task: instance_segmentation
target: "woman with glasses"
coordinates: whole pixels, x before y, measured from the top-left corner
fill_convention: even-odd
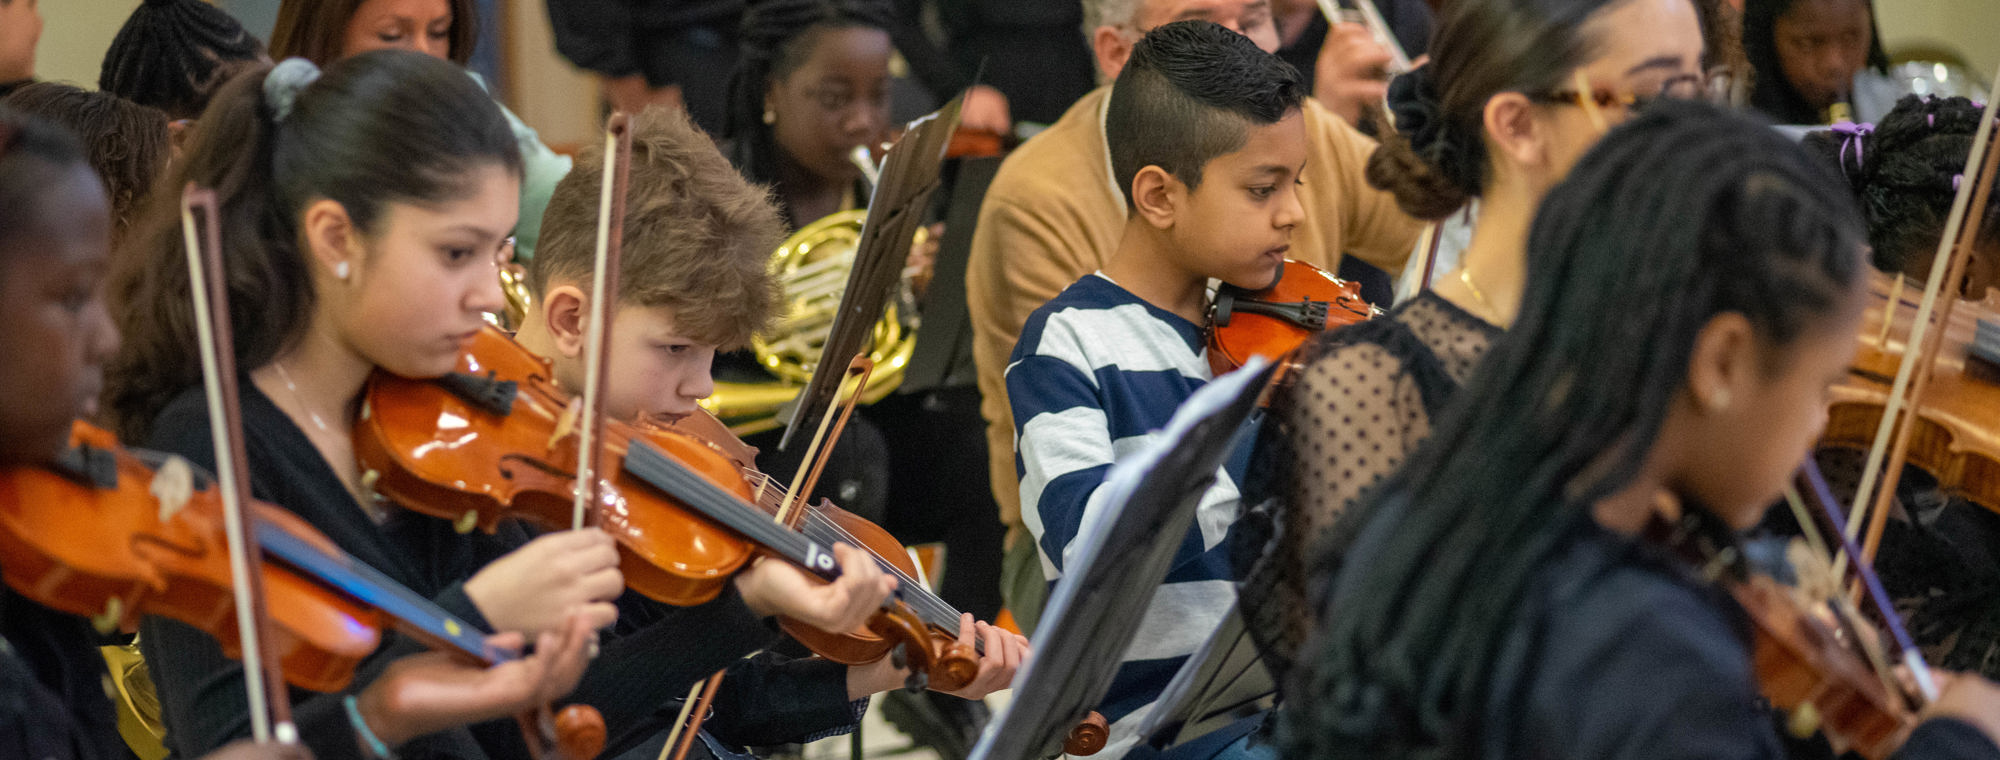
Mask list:
[[[1330,528],[1355,499],[1398,467],[1429,433],[1434,415],[1463,383],[1488,346],[1514,320],[1525,278],[1524,252],[1529,224],[1542,197],[1602,134],[1649,98],[1698,94],[1704,42],[1696,8],[1687,0],[1489,0],[1452,4],[1431,47],[1432,62],[1396,79],[1388,93],[1397,128],[1370,159],[1366,174],[1373,185],[1394,193],[1401,208],[1420,219],[1441,220],[1478,198],[1472,237],[1457,267],[1437,278],[1438,284],[1377,319],[1320,336],[1303,348],[1295,381],[1275,395],[1245,487],[1252,528],[1237,547],[1242,609],[1267,663],[1281,680],[1317,617],[1308,590],[1324,571],[1314,569]]]

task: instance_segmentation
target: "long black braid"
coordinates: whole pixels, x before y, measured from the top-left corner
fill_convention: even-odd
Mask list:
[[[171,119],[198,118],[215,88],[245,66],[263,60],[265,47],[229,14],[201,0],[146,0],[127,20],[105,54],[98,84],[100,89],[168,113]]]
[[[810,52],[810,33],[817,30],[862,27],[889,30],[894,22],[894,7],[886,0],[752,0],[746,4],[740,28],[740,57],[730,80],[722,130],[724,139],[731,141],[732,161],[752,182],[773,183],[777,178],[777,150],[770,126],[763,122],[764,106],[771,80],[789,75],[799,67]]]
[[[1813,132],[1806,137],[1803,144],[1839,165],[1865,213],[1875,266],[1887,272],[1928,272],[1928,265],[1911,257],[1929,258],[1943,232],[1983,110],[1965,97],[1937,98],[1906,95],[1869,133],[1857,134],[1854,130]],[[1981,241],[2000,240],[2000,195],[1994,195],[1985,211],[1981,227]]]
[[[1495,347],[1408,465],[1364,501],[1338,547],[1344,558],[1315,640],[1306,647],[1293,685],[1294,707],[1280,728],[1287,757],[1469,758],[1505,744],[1507,727],[1485,725],[1482,718],[1513,687],[1494,683],[1503,642],[1543,563],[1589,522],[1588,506],[1624,487],[1636,474],[1683,382],[1696,336],[1712,316],[1740,312],[1774,345],[1784,346],[1844,299],[1863,268],[1851,202],[1827,167],[1769,129],[1702,103],[1661,103],[1610,133],[1543,203],[1528,240],[1529,283],[1517,322]]]

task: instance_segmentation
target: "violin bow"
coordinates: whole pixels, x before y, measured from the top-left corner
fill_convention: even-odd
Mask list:
[[[606,389],[607,340],[614,312],[609,303],[618,293],[622,255],[623,226],[631,149],[630,119],[624,112],[613,112],[607,123],[591,301],[586,327],[585,378],[579,415],[578,468],[573,506],[572,530],[592,523],[593,506],[599,502],[603,429],[602,399]]]
[[[1854,568],[1856,576],[1900,651],[1904,662],[1920,692],[1927,702],[1935,700],[1940,692],[1926,660],[1895,609],[1886,590],[1868,562],[1856,562]],[[1813,459],[1807,456],[1796,473],[1795,484],[1787,493],[1788,500],[1798,509],[1797,499],[1801,494],[1816,507],[1818,516],[1826,521],[1845,555],[1862,556],[1848,532],[1836,500]],[[1816,538],[1818,531],[1812,527],[1812,515],[1799,514],[1798,518],[1803,530]],[[1885,685],[1893,687],[1893,681],[1885,676]]]
[[[268,645],[270,630],[266,613],[261,551],[250,550],[258,545],[255,522],[246,518],[244,503],[248,491],[247,458],[240,434],[241,416],[233,338],[219,232],[219,205],[214,191],[189,183],[183,190],[180,210],[206,398],[216,462],[216,481],[222,505],[243,666],[253,738],[260,743],[297,744],[298,734],[292,718],[278,651]]]
[[[774,522],[791,527],[793,515],[803,514],[804,503],[821,473],[832,448],[830,441],[836,440],[858,401],[874,364],[866,355],[857,355],[850,363],[842,388],[852,384],[853,392],[841,400],[837,389],[836,403],[827,408],[804,457],[804,464],[787,490],[774,517]],[[689,751],[724,675],[724,671],[718,671],[692,687],[658,756],[659,760],[682,760]]]
[[[1909,413],[1927,388],[1958,293],[1984,214],[1968,213],[1971,208],[1984,209],[1989,201],[2000,153],[1991,148],[1998,98],[1986,103],[1933,263],[1911,332],[1863,470],[1845,535],[1852,540],[1866,515],[1867,530],[1857,562],[1867,565],[1878,549],[1908,452],[1916,415]],[[1893,320],[1898,304],[1894,299],[1885,305],[1884,320]],[[1836,558],[1835,573],[1842,569],[1847,555]]]

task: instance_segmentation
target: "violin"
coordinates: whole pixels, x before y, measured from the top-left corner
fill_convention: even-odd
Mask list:
[[[1677,522],[1658,517],[1647,529],[1648,537],[1700,566],[1703,574],[1716,579],[1744,611],[1753,631],[1753,668],[1762,694],[1771,704],[1789,715],[1791,732],[1800,737],[1821,733],[1838,753],[1852,751],[1871,760],[1882,760],[1898,749],[1918,722],[1912,701],[1887,674],[1884,655],[1868,649],[1872,639],[1853,623],[1860,618],[1856,612],[1836,617],[1849,625],[1836,629],[1798,595],[1769,576],[1752,570],[1727,526],[1701,509],[1685,509]],[[1811,529],[1815,515],[1845,539],[1833,498],[1810,458],[1797,473],[1795,491],[1818,507],[1813,515],[1800,515],[1802,526]],[[1855,564],[1855,569],[1887,616],[1886,622],[1919,684],[1931,684],[1928,670],[1890,606],[1879,582],[1865,564]]]
[[[282,595],[276,603],[266,602],[264,553],[270,552],[355,598],[375,601],[377,609],[393,615],[410,632],[434,645],[452,646],[482,665],[495,664],[499,650],[488,645],[473,627],[454,618],[336,549],[334,544],[282,509],[256,504],[250,497],[247,457],[241,434],[240,396],[219,229],[220,205],[213,191],[190,183],[183,189],[181,212],[198,346],[217,468],[214,509],[207,513],[221,526],[223,553],[244,672],[253,737],[259,742],[296,743],[298,734],[291,722],[289,697],[282,685],[284,654],[264,642],[272,636],[273,608],[283,610],[300,603]],[[532,758],[588,758],[600,752],[607,736],[601,715],[592,707],[574,704],[557,715],[545,704],[518,716]],[[160,498],[155,513],[161,522],[188,510],[168,511],[169,499]],[[151,481],[147,494],[167,494],[163,481]],[[322,691],[335,691],[351,679],[352,662],[337,686]],[[380,620],[370,629],[373,640],[379,642]],[[267,523],[281,527],[274,530],[259,529]],[[313,604],[322,598],[308,596],[305,603]],[[253,507],[263,514],[246,514]]]
[[[219,492],[213,479],[181,458],[121,448],[111,433],[80,421],[73,424],[70,447],[49,467],[20,467],[0,471],[0,572],[14,591],[45,606],[89,618],[101,632],[132,628],[143,616],[159,614],[208,632],[232,658],[242,656]],[[348,688],[358,664],[379,646],[384,631],[393,629],[486,666],[517,659],[521,653],[489,644],[484,633],[341,551],[331,540],[289,511],[269,504],[252,504],[260,549],[272,561],[262,563],[262,578],[269,593],[265,608],[275,634],[270,641],[286,682],[315,692],[334,693]],[[586,706],[570,706],[547,724],[537,719],[530,734],[571,757],[593,756],[605,737],[601,716]]]
[[[1266,289],[1252,291],[1224,283],[1216,292],[1209,312],[1208,357],[1212,371],[1218,375],[1234,370],[1254,355],[1277,360],[1322,331],[1370,319],[1380,311],[1361,298],[1359,286],[1302,261],[1285,259],[1278,281]]]
[[[790,526],[814,540],[825,544],[844,543],[867,551],[882,569],[897,578],[907,600],[927,625],[936,645],[948,648],[955,647],[961,613],[926,587],[920,580],[923,573],[897,538],[871,521],[840,508],[824,498],[819,502],[788,512]],[[693,412],[663,425],[700,439],[731,459],[753,486],[753,502],[763,511],[774,516],[784,514],[785,489],[754,466],[758,450],[740,440],[712,413],[697,407]],[[855,666],[875,661],[867,654],[878,647],[867,640],[875,637],[865,630],[843,635],[824,632],[781,619],[785,632],[832,661]],[[1063,751],[1071,755],[1090,755],[1101,749],[1108,739],[1108,723],[1094,711],[1071,732]],[[983,655],[983,642],[975,638],[974,652]],[[931,673],[933,682],[949,682],[938,673]]]
[[[2000,376],[1992,356],[1982,357],[1977,340],[1981,327],[1993,335],[1997,317],[1982,304],[1961,302],[1943,328],[1943,341],[1925,393],[1915,406],[1907,462],[1936,477],[1942,491],[2000,512],[2000,424],[1996,424],[1995,410],[2000,410]],[[1875,438],[1900,360],[1908,348],[1906,339],[1918,305],[1900,293],[1890,275],[1878,275],[1872,284],[1873,300],[1864,319],[1856,358],[1846,379],[1832,390],[1827,425],[1820,442],[1822,446],[1866,450]]]
[[[549,528],[569,528],[580,451],[570,397],[556,385],[549,362],[527,351],[495,328],[486,327],[461,356],[457,371],[433,380],[414,380],[379,372],[369,381],[355,435],[357,457],[369,487],[413,511],[452,520],[460,530],[493,530],[502,519],[516,518]],[[734,572],[760,553],[776,555],[824,578],[839,576],[829,548],[782,526],[748,506],[755,492],[734,462],[707,443],[682,433],[605,420],[601,452],[604,463],[592,509],[600,528],[615,535],[628,588],[664,603],[687,607],[714,599]],[[967,683],[978,668],[967,653],[939,648],[927,633],[925,620],[902,601],[892,599],[868,624],[882,642],[868,662],[896,651],[916,670],[964,675],[960,680],[940,679],[947,690]],[[663,460],[694,476],[704,488],[692,502],[660,485],[657,474]]]

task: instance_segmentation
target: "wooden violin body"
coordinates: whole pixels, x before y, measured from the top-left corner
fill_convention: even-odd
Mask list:
[[[1975,303],[1963,302],[1954,311],[1926,393],[1916,409],[1907,461],[1936,477],[1943,491],[2000,512],[2000,386],[1979,371],[1970,350],[1982,312]],[[1866,450],[1874,439],[1902,355],[1916,305],[1901,297],[1890,309],[1888,277],[1876,278],[1873,303],[1863,321],[1857,355],[1846,381],[1832,388],[1827,425],[1821,439],[1822,446]],[[1884,340],[1884,319],[1895,319]]]
[[[1795,732],[1809,734],[1816,729],[1827,736],[1837,751],[1851,750],[1872,760],[1886,758],[1900,746],[1917,721],[1901,696],[1892,693],[1852,648],[1842,642],[1825,623],[1768,576],[1755,575],[1730,586],[1729,590],[1748,615],[1754,630],[1753,665],[1763,695],[1774,706],[1792,715]]]
[[[791,516],[799,531],[823,544],[846,543],[869,552],[887,571],[903,580],[906,599],[926,625],[933,647],[937,648],[929,675],[930,686],[948,691],[971,681],[978,669],[973,657],[984,652],[976,648],[971,651],[957,641],[960,612],[921,587],[922,572],[899,539],[875,523],[822,500]],[[669,425],[702,440],[743,468],[745,479],[755,483],[755,503],[774,516],[782,514],[784,493],[770,478],[755,469],[756,450],[735,437],[721,421],[700,408]],[[852,666],[878,661],[891,643],[870,630],[831,634],[781,618],[783,630],[825,658]],[[1108,721],[1094,712],[1072,730],[1064,745],[1066,755],[1092,755],[1108,743]]]
[[[143,615],[160,615],[207,631],[234,657],[240,646],[218,495],[183,461],[167,465],[164,479],[134,453],[119,448],[110,433],[79,422],[73,428],[71,458],[86,469],[72,474],[45,468],[16,468],[0,473],[0,561],[7,583],[18,593],[51,608],[91,618],[103,629],[134,627]],[[355,666],[378,646],[384,623],[381,614],[277,564],[265,565],[264,581],[272,592],[267,608],[277,631],[275,645],[288,682],[314,691],[335,692],[348,686]],[[330,541],[286,510],[258,503],[254,513],[265,531],[284,533],[336,554]]]
[[[1361,298],[1359,284],[1341,279],[1306,262],[1286,259],[1277,282],[1265,290],[1249,291],[1225,284],[1218,289],[1210,313],[1208,358],[1212,370],[1217,376],[1237,368],[1254,355],[1277,360],[1322,331],[1369,319],[1377,312]]]
[[[569,528],[579,453],[568,395],[555,386],[549,363],[516,344],[496,328],[487,327],[462,356],[456,375],[446,381],[413,380],[379,372],[370,381],[355,436],[357,457],[379,493],[414,511],[456,521],[462,531],[475,526],[491,532],[503,518],[515,517],[549,529]],[[655,600],[684,607],[713,600],[729,577],[755,554],[752,545],[721,527],[690,517],[659,499],[617,467],[635,434],[698,468],[713,482],[747,499],[752,495],[733,465],[706,445],[671,431],[643,431],[614,423],[607,425],[605,465],[598,507],[600,527],[616,535],[627,585]]]
[[[490,529],[509,516],[551,528],[568,528],[580,454],[567,396],[553,382],[549,363],[527,351],[495,328],[486,327],[462,357],[457,373],[437,380],[412,380],[378,372],[370,381],[355,435],[357,456],[373,489],[414,511],[455,521],[461,530]],[[686,607],[713,600],[736,571],[773,544],[751,537],[744,524],[728,524],[691,507],[635,475],[629,461],[635,445],[690,471],[738,505],[756,504],[756,494],[734,461],[706,441],[676,431],[607,421],[604,428],[601,478],[593,511],[597,527],[615,536],[627,587],[663,603]],[[933,646],[920,618],[897,602],[869,620],[870,633],[880,642],[871,662],[902,643],[912,666],[928,670],[940,658],[958,661],[945,672],[966,674],[958,684],[968,683],[977,665],[961,653]],[[829,557],[786,556],[812,572],[837,574]]]

